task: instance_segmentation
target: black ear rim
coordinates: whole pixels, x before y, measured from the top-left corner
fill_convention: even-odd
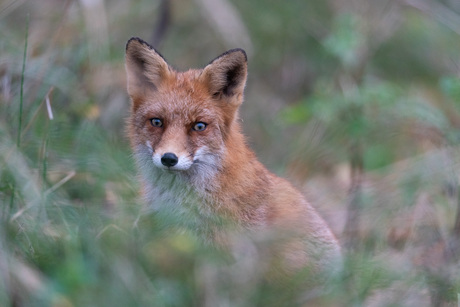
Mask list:
[[[245,63],[247,63],[248,59],[246,52],[243,49],[239,48],[233,48],[235,49],[231,49],[223,53],[214,59],[210,62],[207,64],[209,65],[213,63],[219,59],[230,54],[235,52],[239,52],[243,54],[244,55]]]
[[[138,37],[131,37],[127,42],[125,48],[125,52],[127,53],[131,43],[134,42],[134,41],[139,43],[146,47],[150,50],[154,51],[157,54],[166,62],[167,62],[165,58],[162,54],[151,45],[142,39]]]

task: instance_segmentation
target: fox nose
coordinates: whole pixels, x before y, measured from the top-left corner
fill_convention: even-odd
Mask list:
[[[161,162],[164,166],[171,167],[177,164],[178,162],[178,157],[173,153],[168,152],[168,153],[163,154],[163,155],[161,158]]]

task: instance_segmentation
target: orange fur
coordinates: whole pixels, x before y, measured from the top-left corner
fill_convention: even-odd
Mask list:
[[[297,190],[285,180],[272,174],[256,159],[255,155],[247,146],[238,121],[238,109],[242,102],[247,73],[247,61],[245,52],[240,49],[230,50],[214,60],[203,69],[178,72],[171,68],[159,53],[141,39],[133,38],[126,45],[126,67],[128,78],[128,90],[132,103],[132,109],[129,121],[129,136],[142,178],[145,198],[148,207],[165,216],[174,218],[180,225],[192,230],[208,242],[225,245],[226,241],[222,221],[229,222],[237,231],[258,234],[282,232],[289,235],[274,248],[274,253],[281,257],[286,271],[295,270],[307,265],[317,269],[327,268],[340,259],[340,249],[336,239],[324,221]]]

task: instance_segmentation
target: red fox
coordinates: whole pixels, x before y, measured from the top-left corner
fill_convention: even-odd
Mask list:
[[[285,180],[274,175],[263,166],[246,144],[238,119],[238,109],[242,103],[247,74],[247,55],[242,49],[229,50],[216,58],[202,69],[192,69],[182,73],[174,70],[154,48],[140,38],[131,38],[126,45],[127,90],[131,100],[131,114],[128,120],[128,131],[143,186],[143,193],[148,207],[165,216],[173,216],[183,226],[193,231],[204,241],[220,246],[226,246],[224,221],[233,225],[237,231],[259,235],[281,231],[287,234],[274,249],[278,256],[282,256],[283,270],[287,272],[298,270],[304,266],[323,271],[340,259],[340,248],[338,242],[325,222],[297,190]]]

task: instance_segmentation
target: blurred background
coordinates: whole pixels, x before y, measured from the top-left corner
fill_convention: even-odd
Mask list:
[[[460,231],[459,155],[460,131],[460,2],[456,0],[332,0],[322,1],[164,0],[158,1],[96,0],[0,0],[0,306],[307,306],[312,298],[326,306],[456,306],[460,291],[459,245]],[[245,101],[240,111],[245,134],[261,161],[272,171],[291,180],[317,207],[342,243],[346,257],[344,272],[330,283],[328,291],[315,294],[271,288],[243,269],[222,272],[222,257],[198,244],[188,234],[161,235],[153,217],[140,218],[139,183],[124,128],[130,105],[125,88],[124,53],[126,40],[135,35],[151,43],[177,70],[202,67],[229,48],[244,48],[249,56],[249,73]]]

